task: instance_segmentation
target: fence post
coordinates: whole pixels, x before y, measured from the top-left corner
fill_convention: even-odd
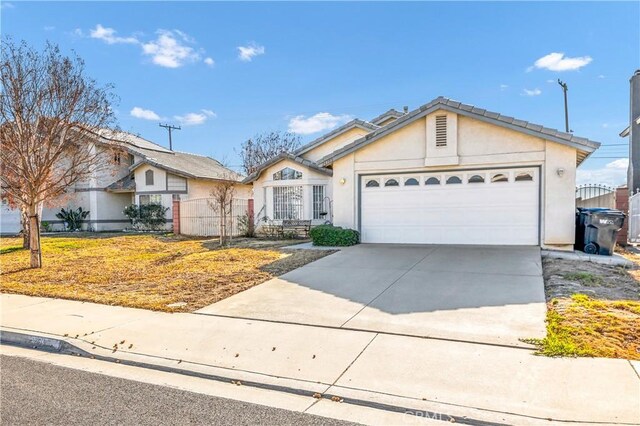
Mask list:
[[[619,245],[626,246],[627,245],[628,237],[629,222],[631,218],[629,214],[629,192],[627,187],[617,187],[616,190],[616,209],[621,211],[627,215],[622,228],[619,232],[617,236],[617,242]]]
[[[174,235],[179,235],[180,233],[180,199],[175,197],[173,198],[172,207],[173,230]]]
[[[248,199],[247,215],[248,217],[248,233],[249,235],[253,235],[255,230],[254,227],[255,227],[254,216],[254,199]]]

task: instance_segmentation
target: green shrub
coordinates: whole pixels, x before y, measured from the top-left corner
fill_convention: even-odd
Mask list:
[[[76,211],[70,208],[66,211],[63,207],[60,212],[56,214],[56,217],[62,220],[67,231],[76,231],[81,229],[82,223],[86,218],[89,214],[89,211],[84,211],[80,206]]]
[[[344,229],[340,227],[336,227],[331,225],[320,225],[311,229],[309,233],[314,245],[319,246],[351,246],[359,243],[359,232],[351,229]]]
[[[127,206],[122,213],[129,218],[132,224],[135,229],[141,229],[158,230],[164,228],[166,221],[166,212],[170,209],[157,204],[134,205]]]

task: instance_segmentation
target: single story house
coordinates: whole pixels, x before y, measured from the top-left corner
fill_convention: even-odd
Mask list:
[[[590,140],[444,98],[438,98],[410,112],[389,111],[370,121],[354,120],[307,144],[291,154],[284,154],[264,164],[243,181],[253,185],[256,215],[264,222],[276,222],[286,219],[312,220],[313,225],[326,222],[360,231],[363,243],[518,245],[538,245],[548,248],[571,250],[574,242],[576,168],[601,144]]]
[[[130,221],[122,212],[128,205],[158,203],[170,209],[166,212],[168,230],[172,228],[172,200],[176,198],[182,200],[210,197],[211,190],[223,181],[236,181],[235,198],[250,198],[252,187],[241,183],[243,176],[225,167],[218,161],[209,157],[170,150],[136,135],[127,132],[105,129],[91,141],[100,156],[99,164],[91,179],[78,184],[62,197],[43,207],[41,220],[50,224],[53,229],[63,230],[63,222],[55,216],[62,207],[75,209],[81,207],[91,213],[84,223],[84,229],[96,231],[121,230],[130,227]],[[0,214],[0,232],[6,234],[19,232],[21,228],[19,210],[12,209],[4,202]]]

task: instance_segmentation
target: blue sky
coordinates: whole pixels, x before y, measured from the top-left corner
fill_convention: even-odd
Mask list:
[[[629,78],[640,65],[640,2],[441,3],[351,3],[77,2],[1,2],[2,33],[41,48],[47,39],[60,45],[64,51],[75,50],[86,62],[87,72],[101,83],[113,83],[120,101],[116,108],[120,127],[162,144],[167,144],[167,132],[157,126],[159,121],[183,125],[174,137],[174,149],[213,156],[233,166],[240,164],[234,149],[257,132],[288,129],[298,131],[306,142],[353,117],[369,119],[390,108],[417,107],[440,95],[554,128],[564,128],[562,92],[556,82],[559,77],[569,84],[570,124],[575,134],[602,142],[604,146],[581,167],[580,180],[622,184],[626,171],[627,150],[618,134],[628,124]]]

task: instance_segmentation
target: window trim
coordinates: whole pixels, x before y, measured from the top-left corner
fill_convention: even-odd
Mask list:
[[[327,216],[323,216],[319,213],[327,213],[324,207],[325,203],[324,201],[326,197],[326,185],[312,185],[312,218],[315,220],[322,220]],[[321,191],[321,197],[317,200],[316,193],[317,188]]]

